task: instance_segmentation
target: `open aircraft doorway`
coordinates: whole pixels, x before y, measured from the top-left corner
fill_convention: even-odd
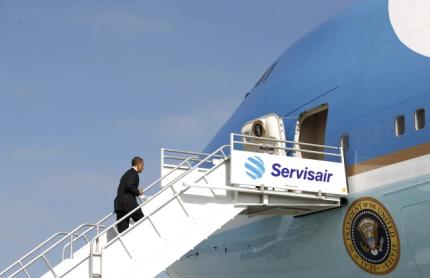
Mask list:
[[[325,143],[326,126],[327,122],[328,110],[329,108],[327,104],[324,104],[320,106],[307,111],[302,113],[299,118],[297,124],[295,136],[295,141],[303,143],[313,144],[318,145],[324,145]],[[295,155],[297,157],[320,160],[324,160],[324,154],[318,153],[300,152],[296,152]],[[296,148],[304,150],[309,150],[317,152],[321,150],[321,148],[316,146],[308,145],[304,144],[300,144],[300,146],[296,146]]]

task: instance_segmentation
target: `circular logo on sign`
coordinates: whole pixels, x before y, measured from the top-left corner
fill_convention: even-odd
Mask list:
[[[246,170],[246,174],[254,180],[259,179],[262,177],[265,171],[265,165],[263,160],[257,156],[252,156],[247,159],[247,160],[244,165]]]
[[[370,273],[379,275],[386,274],[394,270],[398,263],[400,255],[400,243],[398,233],[394,221],[387,209],[377,200],[369,197],[365,197],[356,200],[350,206],[345,216],[343,226],[343,236],[345,246],[350,256],[357,265],[364,270]]]

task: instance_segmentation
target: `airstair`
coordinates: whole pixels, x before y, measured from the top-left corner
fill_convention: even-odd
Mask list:
[[[115,215],[111,213],[95,223],[82,224],[70,232],[55,234],[0,273],[0,277],[38,277],[49,278],[68,277],[139,278],[156,276],[240,213],[244,213],[252,216],[256,214],[271,214],[302,215],[341,206],[341,199],[348,194],[343,153],[343,148],[271,139],[255,140],[257,137],[235,134],[231,134],[230,144],[222,146],[210,154],[163,149],[161,155],[161,178],[145,188],[146,192],[156,189],[159,190],[150,197],[144,199],[137,209],[142,209],[145,217],[120,234],[117,232]],[[318,154],[321,159],[305,159],[299,153],[309,153]]]

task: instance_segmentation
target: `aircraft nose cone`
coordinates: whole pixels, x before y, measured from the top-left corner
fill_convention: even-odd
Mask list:
[[[430,1],[416,0],[389,0],[388,7],[391,24],[397,36],[402,43],[415,52],[430,58]]]

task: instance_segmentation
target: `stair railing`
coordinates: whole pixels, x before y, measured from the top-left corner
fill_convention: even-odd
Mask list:
[[[54,277],[58,277],[52,265],[47,257],[48,253],[58,246],[62,243],[69,242],[73,241],[73,240],[81,237],[93,228],[97,228],[98,225],[100,229],[100,223],[94,224],[85,223],[80,225],[65,236],[52,245],[41,253],[28,262],[24,264],[20,264],[20,268],[11,275],[7,277],[11,278],[14,277],[20,273],[24,272],[27,277],[32,278],[28,271],[28,267],[35,263],[37,261],[41,259],[45,263],[49,270],[54,276]],[[77,232],[84,227],[90,227],[85,232],[77,236]],[[101,220],[105,220],[106,217]],[[29,254],[25,257],[27,257],[31,254]]]
[[[132,256],[126,246],[122,238],[125,235],[140,223],[146,220],[150,222],[156,233],[161,237],[159,232],[152,221],[151,216],[171,202],[172,200],[177,199],[187,215],[188,214],[182,202],[178,197],[181,194],[188,190],[190,186],[185,187],[184,189],[178,192],[173,187],[174,184],[214,157],[219,157],[221,154],[224,159],[228,159],[224,150],[230,148],[230,145],[224,145],[193,165],[189,161],[196,161],[196,157],[190,157],[186,159],[167,174],[152,184],[153,185],[158,183],[164,179],[164,178],[187,164],[188,170],[172,180],[149,199],[141,204],[126,215],[114,223],[93,239],[90,245],[89,266],[89,277],[92,277],[93,273],[93,259],[94,251],[100,252],[99,246],[97,243],[102,235],[106,233],[109,229],[114,229],[117,235],[117,236],[108,242],[104,248],[106,248],[118,239],[131,260]],[[117,224],[150,202],[156,197],[168,189],[173,189],[174,195],[167,200],[159,207],[150,213],[146,215],[123,233],[119,233],[117,229]],[[94,250],[94,245],[96,246],[96,250]],[[208,173],[203,174],[207,175]]]
[[[24,265],[23,261],[25,260],[32,255],[39,249],[60,236],[64,237],[68,235],[68,233],[66,232],[59,232],[54,234],[50,237],[38,245],[33,249],[20,258],[0,273],[0,276],[6,273],[13,268],[17,266],[19,267],[23,267]],[[27,277],[31,277],[30,276],[25,269],[25,274]]]

